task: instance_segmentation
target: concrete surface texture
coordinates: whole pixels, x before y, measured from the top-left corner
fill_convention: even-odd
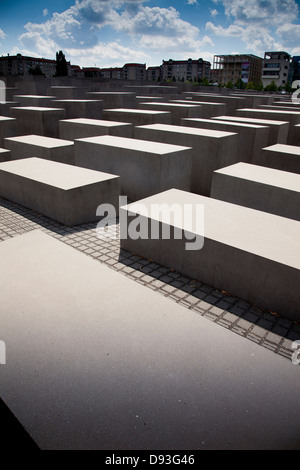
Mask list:
[[[262,126],[255,124],[217,120],[217,118],[211,119],[188,118],[186,119],[182,119],[181,124],[188,127],[194,127],[236,133],[239,135],[239,142],[237,151],[241,161],[248,162],[254,162],[260,158],[261,149],[269,144],[269,134],[270,130],[268,126]]]
[[[171,123],[171,113],[166,111],[144,110],[140,109],[118,108],[112,109],[104,109],[102,115],[103,119],[116,121],[127,122],[133,123],[136,126],[140,125],[144,125],[156,123]]]
[[[167,111],[171,113],[171,124],[180,125],[181,118],[194,117],[198,117],[202,116],[202,109],[200,106],[182,103],[162,102],[157,102],[153,101],[151,102],[143,102],[138,105],[140,109],[151,110],[163,111]]]
[[[74,142],[67,140],[60,139],[36,135],[25,135],[8,138],[10,137],[4,139],[5,148],[11,151],[12,159],[22,159],[28,157],[37,157],[68,164],[74,164]]]
[[[300,280],[300,249],[298,241],[300,233],[300,222],[203,196],[173,189],[120,208],[120,213],[125,217],[120,219],[121,229],[128,233],[131,221],[141,216],[145,223],[152,219],[170,226],[178,226],[178,222],[170,222],[168,211],[152,215],[151,208],[154,204],[179,205],[183,216],[180,228],[194,236],[195,241],[204,234],[204,245],[202,249],[186,249],[186,237],[182,236],[177,239],[174,235],[166,239],[136,238],[125,236],[121,239],[121,247],[162,264],[221,289],[230,292],[255,304],[261,305],[294,320],[299,321],[299,309],[300,293],[298,287]],[[197,211],[198,206],[204,208],[204,224],[196,225],[202,220]],[[192,209],[184,216],[184,204],[188,205]],[[281,296],[284,290],[285,296]]]
[[[80,118],[101,119],[102,115],[103,103],[99,100],[75,99],[63,99],[59,100],[53,100],[52,103],[53,106],[56,107],[64,108],[66,112],[66,118],[69,119],[76,118]]]
[[[118,209],[120,189],[118,176],[94,171],[38,158],[26,158],[26,159],[0,163],[0,196],[23,205],[39,212],[67,226],[72,226],[97,220],[96,212],[99,205],[108,202]]]
[[[240,162],[234,165],[215,171],[213,176],[211,194],[212,198],[221,200],[266,212],[300,221],[300,175],[255,165]]]
[[[186,146],[193,148],[193,165],[191,185],[191,191],[199,194],[210,195],[211,181],[213,170],[235,163],[239,157],[237,153],[239,137],[237,133],[232,133],[213,130],[181,126],[158,124],[153,125],[139,126],[135,126],[135,137],[140,139]]]
[[[0,321],[1,335],[7,346],[7,365],[0,368],[2,398],[42,450],[102,450],[196,450],[299,449],[300,378],[298,369],[291,362],[165,298],[39,231],[35,231],[0,244],[2,297]]]
[[[5,148],[0,148],[0,162],[4,162],[10,160],[11,158],[11,154],[10,150],[4,149]]]
[[[300,174],[300,148],[299,146],[279,144],[276,144],[262,149],[261,155],[259,163],[261,165],[280,170]]]
[[[15,136],[17,131],[16,124],[16,119],[8,117],[2,116],[0,116],[0,147],[3,147],[4,143],[4,138],[6,137],[10,137]]]
[[[166,144],[137,139],[124,138],[115,136],[99,136],[83,139],[75,139],[75,164],[82,167],[116,174],[120,176],[121,184],[121,193],[133,201],[173,187],[189,190],[191,185],[192,159],[191,148],[176,145]]]
[[[102,135],[115,135],[125,137],[133,137],[133,124],[129,123],[125,123],[114,121],[103,120],[82,118],[73,118],[75,119],[59,120],[59,135],[61,139],[73,140],[81,138],[97,136]]]
[[[56,138],[59,138],[59,119],[66,119],[66,111],[62,108],[40,107],[29,106],[27,107],[15,107],[11,108],[11,116],[16,118],[18,135],[34,134]]]
[[[231,116],[220,116],[211,119],[222,120],[232,122],[236,122],[254,124],[258,125],[267,126],[270,128],[269,137],[269,145],[279,143],[286,144],[287,142],[289,127],[289,121],[280,121],[269,119],[263,119],[247,117],[238,117],[229,115]]]
[[[209,118],[215,116],[222,115],[227,113],[227,107],[225,103],[212,102],[208,102],[197,100],[173,100],[169,102],[171,102],[175,104],[184,104],[184,103],[192,105],[192,104],[200,106],[201,111],[200,115],[196,116],[189,116],[192,117],[196,117]]]

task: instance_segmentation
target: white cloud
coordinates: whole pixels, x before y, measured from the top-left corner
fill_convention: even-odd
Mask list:
[[[198,1],[196,0],[187,0],[187,3],[190,5],[198,4]]]
[[[46,9],[43,9],[43,16],[47,16],[49,12],[48,13],[48,9],[44,8]]]
[[[6,35],[2,29],[0,27],[0,39],[5,39]]]
[[[300,24],[292,24],[288,23],[283,25],[280,25],[276,32],[281,39],[284,45],[287,46],[294,47],[299,45],[300,37]]]
[[[219,14],[217,9],[210,9],[210,13],[212,17],[214,17],[218,15]]]
[[[227,28],[225,28],[221,26],[217,26],[215,25],[211,22],[207,22],[206,25],[205,29],[212,34],[216,35],[217,36],[227,37],[234,36],[241,37],[243,33],[244,29],[238,25],[232,24]]]
[[[234,17],[236,22],[242,24],[254,23],[274,24],[282,24],[285,22],[290,22],[296,20],[298,13],[298,6],[296,0],[216,0],[215,3],[222,3],[225,9],[226,15]]]

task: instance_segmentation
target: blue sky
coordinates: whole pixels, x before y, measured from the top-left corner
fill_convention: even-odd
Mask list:
[[[293,55],[300,55],[300,0],[184,0],[178,1],[132,0],[0,0],[0,55],[21,53],[27,55],[54,59],[56,51],[63,50],[67,59],[76,65],[106,67],[122,66],[127,62],[145,63],[149,66],[160,65],[163,60],[174,59],[203,58],[212,62],[214,54],[251,53],[262,57],[265,51],[284,50]]]

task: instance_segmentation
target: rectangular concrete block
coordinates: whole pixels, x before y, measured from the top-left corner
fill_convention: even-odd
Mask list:
[[[178,92],[178,87],[174,86],[152,85],[124,85],[124,90],[132,92],[135,92],[136,94],[145,95],[160,95],[173,94],[177,94]]]
[[[80,118],[101,119],[102,115],[103,103],[99,100],[90,100],[68,99],[70,100],[64,99],[66,100],[53,100],[52,103],[54,107],[62,108],[66,110],[66,119]]]
[[[201,107],[201,113],[198,113],[198,116],[187,116],[190,117],[194,117],[209,118],[215,116],[226,114],[227,114],[227,107],[225,103],[211,102],[202,101],[198,100],[172,100],[172,102],[180,104],[185,104],[183,103],[197,105]]]
[[[3,148],[0,148],[0,162],[3,162],[11,160],[11,151]]]
[[[299,321],[300,284],[300,248],[299,243],[300,223],[297,221],[218,200],[173,189],[120,208],[121,234],[122,232],[121,248],[138,254],[216,288],[230,293],[258,306],[263,307],[291,319]],[[133,239],[130,235],[130,223],[137,223],[137,217],[139,222],[146,230],[154,219],[160,226],[165,225],[171,229],[171,239],[152,238],[149,231],[147,237]],[[158,215],[152,216],[152,208],[158,205],[169,208],[173,205],[181,206],[182,218],[181,223],[176,222],[176,227],[182,230],[182,236],[175,238],[173,234],[175,222],[170,223],[170,215],[168,210],[161,210]],[[193,236],[195,241],[204,237],[204,243],[201,249],[187,249],[187,238],[190,244]],[[197,228],[197,216],[202,217],[202,211],[198,209],[204,209],[204,220]]]
[[[111,121],[91,119],[79,118],[64,120],[59,121],[59,132],[60,138],[69,140],[73,140],[81,138],[97,136],[102,135],[112,135],[124,137],[133,137],[133,124]]]
[[[146,126],[136,126],[135,131],[135,138],[191,147],[193,149],[191,152],[193,156],[193,165],[191,187],[191,191],[198,194],[209,195],[210,193],[211,182],[213,171],[237,162],[239,157],[237,153],[239,135],[235,133],[223,132],[219,131],[181,126],[158,124]]]
[[[288,135],[287,140],[287,144],[294,145],[294,126],[300,123],[300,111],[287,111],[279,109],[274,109],[265,107],[265,108],[260,107],[255,109],[245,108],[236,110],[236,114],[239,116],[253,117],[265,119],[270,119],[275,120],[286,121],[290,123]]]
[[[200,119],[196,118],[190,119],[182,119],[182,125],[189,127],[193,127],[207,129],[211,129],[221,131],[237,133],[239,136],[238,153],[240,157],[240,161],[255,163],[259,158],[262,148],[268,145],[269,137],[269,127],[256,125],[248,123],[230,122],[214,119]]]
[[[16,160],[31,157],[35,157],[67,164],[74,164],[74,141],[52,138],[36,135],[23,135],[25,136],[20,136],[4,139],[5,148],[11,151],[11,159]]]
[[[212,198],[217,199],[251,208],[288,218],[300,221],[300,175],[293,173],[255,165],[240,162],[234,165],[215,171],[213,176],[211,194]]]
[[[138,109],[116,108],[114,109],[104,109],[102,115],[104,120],[108,120],[132,123],[134,126],[151,124],[160,123],[171,123],[171,112],[161,111],[148,110]]]
[[[245,106],[243,107],[250,107],[255,108],[261,105],[269,105],[273,104],[275,97],[274,95],[268,95],[244,93],[238,93],[236,92],[229,96],[239,97],[243,98],[245,101]]]
[[[44,107],[51,107],[52,103],[52,102],[55,98],[55,96],[39,95],[14,95],[14,101],[18,102],[21,107],[27,106]]]
[[[118,209],[120,188],[118,176],[85,169],[37,158],[22,159],[0,164],[0,196],[36,211],[67,226],[72,226],[97,221],[96,212],[97,208],[100,204],[109,203]]]
[[[262,151],[259,164],[268,167],[284,171],[300,174],[300,147],[298,146],[286,145],[280,144],[276,144],[262,149]]]
[[[180,125],[182,118],[195,117],[202,116],[202,110],[201,106],[186,103],[164,102],[156,102],[143,102],[138,105],[140,109],[160,111],[165,111],[170,112],[171,116],[171,124]]]
[[[192,100],[198,101],[202,101],[214,103],[221,103],[226,104],[227,114],[233,114],[237,108],[241,108],[246,106],[246,100],[242,97],[227,96],[225,95],[209,93],[198,93],[196,92],[191,94]],[[189,97],[189,93],[187,91],[186,96]]]
[[[59,120],[66,118],[66,112],[64,108],[38,107],[13,107],[11,110],[11,114],[17,121],[17,134],[20,135],[35,134],[48,137],[59,138]]]
[[[48,89],[48,93],[49,95],[53,95],[58,99],[66,100],[69,99],[81,99],[85,96],[84,95],[87,90],[83,87],[72,86],[53,85]]]
[[[121,192],[133,201],[173,187],[190,190],[191,182],[192,162],[191,149],[183,146],[165,144],[135,139],[125,138],[114,136],[101,136],[75,140],[75,164],[81,167],[112,173],[120,176]]]
[[[13,116],[12,115],[11,108],[15,107],[19,105],[19,103],[14,101],[8,101],[4,102],[0,102],[0,116],[11,117],[15,117]]]
[[[16,123],[16,119],[8,117],[0,116],[0,147],[3,147],[4,143],[4,138],[7,137],[11,137],[16,135],[17,130]]]
[[[135,106],[136,93],[132,92],[106,92],[102,91],[97,92],[86,92],[86,98],[94,100],[101,100],[103,103],[103,109],[118,108],[134,108]]]
[[[263,119],[247,117],[238,117],[229,115],[231,116],[219,116],[214,119],[218,120],[222,120],[228,122],[235,122],[246,123],[264,126],[269,126],[269,139],[268,144],[271,145],[278,143],[285,144],[287,143],[287,140],[289,128],[289,121],[280,121],[268,119]]]
[[[293,145],[300,146],[300,124],[296,124],[294,128],[295,144]]]

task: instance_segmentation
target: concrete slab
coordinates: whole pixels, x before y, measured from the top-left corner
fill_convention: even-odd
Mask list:
[[[11,108],[19,105],[19,103],[14,101],[8,101],[4,102],[0,102],[0,116],[11,117],[13,117],[11,112]]]
[[[11,151],[11,157],[13,160],[26,158],[29,157],[36,157],[58,162],[69,164],[74,164],[74,141],[52,138],[36,135],[25,135],[9,138],[5,138],[4,141],[5,148]]]
[[[216,324],[93,260],[76,250],[43,233],[35,231],[0,244],[2,300],[0,306],[0,322],[1,338],[7,346],[7,364],[0,368],[0,396],[42,450],[171,450],[276,450],[299,449],[300,385],[299,369],[288,360]]]
[[[140,255],[214,287],[282,315],[287,318],[298,321],[300,317],[299,309],[300,295],[299,287],[300,277],[300,222],[238,205],[186,192],[173,189],[120,208],[121,248]],[[131,233],[129,228],[132,221],[135,225],[137,216],[140,224],[147,227],[155,219],[159,224],[161,230],[162,223],[171,229],[171,236],[167,239],[151,237],[151,233],[146,237],[134,239],[126,234]],[[181,209],[181,221],[170,219],[170,210],[161,210],[152,215],[152,208],[156,205],[169,208],[175,205]],[[174,226],[189,233],[188,237],[183,233],[181,239],[173,234]],[[187,239],[193,240],[196,247],[187,249]],[[204,237],[203,249],[194,249],[200,245],[200,238]],[[202,211],[196,211],[199,207],[204,209],[204,223],[202,224]],[[185,215],[185,207],[190,208]],[[199,212],[200,221],[196,221]]]
[[[171,124],[180,125],[182,118],[195,117],[202,116],[203,112],[202,108],[196,105],[190,104],[170,102],[157,102],[153,101],[151,102],[143,102],[138,105],[140,109],[161,111],[165,111],[170,112],[171,116]]]
[[[271,105],[274,101],[275,98],[274,95],[267,95],[248,93],[238,93],[236,92],[230,96],[238,97],[242,97],[245,101],[245,107],[251,107],[255,108],[261,105]]]
[[[103,102],[103,109],[116,108],[134,108],[135,104],[136,93],[132,92],[105,92],[101,91],[97,92],[87,92],[85,96],[89,99],[100,100]]]
[[[51,103],[55,98],[55,96],[51,96],[43,95],[45,96],[39,95],[14,95],[14,101],[18,102],[20,106],[28,106],[47,107],[51,107]]]
[[[68,99],[63,100],[53,100],[52,103],[54,107],[62,108],[66,110],[66,119],[80,118],[101,119],[102,115],[103,104],[100,100]]]
[[[171,123],[171,113],[164,111],[145,110],[139,109],[116,108],[114,109],[103,109],[103,119],[108,120],[124,122],[131,122],[134,126],[151,124],[158,123]]]
[[[284,171],[300,174],[300,146],[285,145],[281,144],[276,144],[262,149],[260,161],[260,165]]]
[[[9,161],[11,158],[11,152],[9,150],[2,148],[0,148],[0,162],[2,162]]]
[[[229,115],[231,116],[219,116],[213,119],[234,122],[246,123],[267,126],[270,128],[269,137],[269,145],[275,144],[277,143],[286,144],[288,135],[289,127],[289,121],[280,121],[268,119],[264,119],[245,117],[238,117]]]
[[[295,144],[296,146],[300,146],[300,124],[296,125],[295,124],[294,132],[295,140]]]
[[[197,105],[201,107],[201,114],[197,116],[186,116],[189,117],[194,117],[209,118],[213,116],[215,116],[222,115],[227,113],[227,107],[225,103],[213,102],[209,102],[197,100],[172,100],[172,102],[180,104],[185,104],[183,103]]]
[[[217,102],[226,104],[227,114],[233,114],[237,108],[241,108],[246,106],[246,102],[245,98],[241,97],[228,96],[219,94],[207,93],[200,93],[196,92],[191,94],[192,100],[199,101]],[[189,96],[189,92],[186,92],[186,96]]]
[[[270,119],[283,121],[287,121],[290,123],[288,135],[287,140],[287,144],[293,145],[295,140],[294,135],[294,126],[300,123],[300,110],[298,111],[293,110],[289,111],[279,109],[275,109],[264,107],[266,108],[255,108],[257,109],[244,108],[236,110],[236,114],[239,116],[254,117],[260,117],[264,119]]]
[[[187,119],[182,119],[182,126],[219,130],[217,131],[233,132],[239,134],[238,154],[240,157],[240,161],[255,163],[259,158],[262,148],[268,145],[269,139],[269,127],[265,126],[260,126],[256,124],[245,123],[225,121],[224,120],[210,119],[189,118]]]
[[[0,146],[4,146],[4,140],[2,140],[6,137],[11,137],[16,135],[17,128],[16,127],[16,119],[8,117],[2,116],[0,116]]]
[[[238,161],[237,151],[239,134],[226,132],[181,126],[158,124],[145,126],[136,126],[134,132],[136,138],[146,140],[185,146],[192,147],[193,165],[191,187],[191,191],[199,194],[210,195],[211,180],[213,171]]]
[[[133,201],[173,187],[190,190],[192,169],[192,157],[190,148],[183,146],[164,144],[148,141],[107,135],[75,140],[75,164],[81,167],[120,175],[121,192]]]
[[[174,94],[178,94],[178,87],[174,86],[154,85],[124,85],[124,90],[132,92],[136,92],[137,94],[144,95],[142,94],[149,95],[156,95]]]
[[[213,176],[211,192],[210,196],[215,199],[219,199],[224,201],[281,216],[300,221],[300,175],[265,167],[240,162],[234,165],[215,171]]]
[[[49,95],[53,95],[58,99],[66,100],[67,99],[81,99],[87,90],[85,87],[71,86],[54,85],[49,87],[48,93]]]
[[[13,107],[11,110],[11,116],[17,119],[17,135],[35,134],[48,137],[59,138],[59,120],[66,118],[66,112],[64,108],[38,107]]]
[[[96,213],[97,207],[103,203],[111,203],[118,209],[120,188],[118,176],[99,172],[64,164],[37,158],[29,158],[21,160],[17,160],[0,164],[0,196],[25,206],[65,225],[72,226],[91,222],[97,220]]]
[[[115,121],[99,120],[95,119],[75,118],[76,119],[63,120],[59,121],[59,132],[60,138],[69,140],[73,140],[81,138],[97,136],[102,135],[112,135],[126,137],[133,137],[133,124],[129,123],[124,123]]]

